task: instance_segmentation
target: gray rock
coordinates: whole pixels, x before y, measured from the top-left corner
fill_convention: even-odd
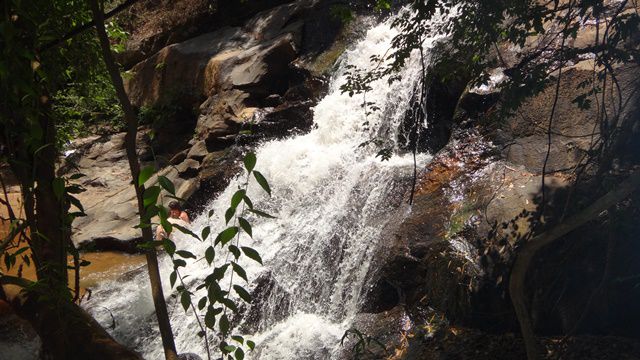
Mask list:
[[[169,164],[174,165],[176,165],[180,163],[186,159],[187,157],[188,152],[189,154],[190,149],[186,149],[177,153],[169,160]]]
[[[209,152],[206,147],[206,145],[204,141],[197,141],[191,148],[188,152],[186,156],[187,158],[194,159],[198,161],[202,161],[202,160]]]
[[[179,176],[186,179],[191,178],[197,175],[200,169],[200,163],[199,161],[189,158],[184,161],[175,167],[178,172]]]
[[[201,100],[230,87],[243,88],[252,87],[251,91],[260,93],[263,97],[274,92],[274,87],[286,86],[287,78],[282,74],[296,55],[303,28],[300,21],[289,23],[291,19],[302,11],[314,5],[314,1],[302,1],[295,4],[284,5],[259,14],[244,28],[228,27],[165,47],[152,56],[132,68],[133,77],[125,82],[127,91],[134,105],[140,107],[179,101],[190,104],[198,104]]]
[[[79,178],[76,182],[83,184],[88,191],[78,194],[77,197],[84,206],[87,216],[76,218],[72,225],[73,230],[72,239],[75,245],[84,248],[96,247],[101,250],[119,250],[131,252],[137,251],[135,246],[141,237],[140,229],[134,228],[139,222],[137,202],[134,189],[132,185],[128,162],[126,156],[109,159],[117,147],[122,145],[123,134],[116,134],[105,142],[91,145],[88,151],[79,154],[78,171],[87,175],[83,178]],[[195,192],[198,183],[194,180],[186,180],[180,177],[179,171],[173,167],[168,167],[160,170],[145,183],[146,187],[157,184],[157,175],[163,175],[173,182],[179,194],[186,195]],[[196,160],[188,159],[188,163],[179,164],[184,172],[197,171],[200,165]],[[163,201],[168,202],[169,197],[163,196]]]

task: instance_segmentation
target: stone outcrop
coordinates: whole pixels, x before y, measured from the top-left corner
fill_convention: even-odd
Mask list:
[[[287,2],[289,0],[272,0],[252,2],[246,1],[225,1],[213,2],[206,0],[182,0],[172,1],[144,0],[138,2],[129,10],[119,17],[118,21],[130,35],[125,44],[125,51],[119,54],[119,60],[127,69],[139,62],[144,60],[166,46],[184,41],[204,33],[211,32],[226,26],[237,26],[241,24],[247,19],[259,12]]]
[[[132,252],[137,251],[135,246],[141,235],[139,230],[133,227],[139,223],[137,216],[137,203],[132,185],[128,162],[123,146],[124,142],[124,132],[112,136],[102,137],[93,137],[77,140],[75,152],[63,161],[60,172],[68,174],[78,173],[85,174],[75,182],[84,187],[87,191],[76,195],[83,205],[87,216],[78,218],[74,221],[72,239],[75,245],[84,248],[112,249]],[[165,176],[174,182],[177,196],[188,198],[195,190],[196,180],[182,175],[189,170],[186,164],[180,164],[185,171],[181,174],[178,168],[168,167],[160,170],[158,174]],[[141,132],[138,141],[141,158],[148,157],[149,147],[147,132]],[[146,184],[148,186],[157,182],[157,176],[153,176]],[[145,162],[143,166],[153,166],[154,162]],[[165,205],[172,199],[164,198]]]

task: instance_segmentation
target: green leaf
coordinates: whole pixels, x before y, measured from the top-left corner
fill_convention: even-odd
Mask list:
[[[181,297],[181,303],[185,311],[186,312],[191,304],[191,297],[188,291],[187,292],[186,290],[182,292]]]
[[[256,171],[254,171],[254,176],[259,185],[271,196],[271,190],[269,185],[266,179],[260,172]]]
[[[246,271],[238,264],[234,262],[231,262],[232,267],[234,271],[235,272],[243,279],[248,282]]]
[[[249,247],[243,247],[245,246],[241,247],[242,250],[246,256],[261,264],[262,265],[263,263],[261,258],[259,254],[256,250]]]
[[[241,189],[237,191],[236,191],[232,197],[231,202],[231,207],[236,208],[240,203],[242,201],[246,194],[246,190],[242,189]]]
[[[176,268],[176,269],[180,267],[186,267],[186,262],[184,260],[180,259],[175,259],[174,261],[173,259],[174,268]]]
[[[175,195],[175,187],[172,181],[167,178],[168,177],[162,176],[158,176],[158,180],[160,185],[168,192],[173,195]]]
[[[218,267],[217,267],[214,269],[213,276],[215,279],[220,280],[223,278],[229,265],[228,263]]]
[[[70,195],[66,197],[72,205],[73,204],[77,208],[83,213],[85,212],[83,207],[80,201],[75,197]]]
[[[208,218],[211,218],[213,216],[214,212],[214,210],[212,209],[210,210],[209,210],[208,214]]]
[[[11,255],[16,256],[20,254],[21,254],[31,248],[29,246],[25,246],[16,251]],[[80,266],[84,266],[81,262]],[[76,249],[76,253],[77,255],[77,251]],[[69,250],[70,252],[72,251],[70,250]],[[89,262],[88,262],[89,264],[91,263]],[[84,259],[83,262],[85,261]]]
[[[277,217],[271,215],[265,212],[259,210],[253,209],[251,209],[247,210],[261,217],[269,218],[272,219],[276,219]]]
[[[236,304],[232,299],[228,298],[223,298],[221,301],[221,303],[225,305],[228,309],[232,310],[234,313],[238,312],[238,308]]]
[[[140,170],[138,181],[138,186],[142,186],[153,174],[155,170],[153,166],[148,166]]]
[[[173,288],[177,280],[177,275],[176,271],[172,271],[170,275],[170,282],[171,288]]]
[[[177,253],[176,254],[184,258],[191,258],[196,259],[196,256],[190,252],[185,250],[179,250],[175,252]]]
[[[201,298],[198,303],[198,309],[201,310],[206,306],[207,301],[207,297],[205,296]]]
[[[222,315],[219,322],[220,330],[224,336],[226,336],[229,330],[229,325],[230,327],[229,320],[226,314],[225,314],[223,315]]]
[[[190,230],[182,226],[177,224],[173,224],[173,227],[177,228],[180,231],[185,234],[187,234],[200,241],[200,238],[194,233]]]
[[[218,284],[219,279],[213,279],[213,281],[209,287],[208,286],[207,292],[209,299],[209,300],[212,305],[217,302],[218,302],[225,296],[225,292],[223,292]]]
[[[246,155],[243,162],[246,169],[249,173],[253,170],[256,164],[257,159],[255,154],[250,152],[251,153],[246,154]]]
[[[167,238],[166,238],[162,240],[162,245],[166,252],[171,256],[175,253],[176,247],[175,243],[171,240]]]
[[[252,237],[252,228],[250,224],[245,218],[241,217],[238,218],[238,219],[240,227],[251,237]]]
[[[210,234],[211,229],[210,226],[207,226],[202,229],[201,236],[202,241],[205,241],[208,237]]]
[[[239,258],[241,254],[239,248],[234,245],[230,245],[229,247],[229,251],[233,254],[236,259],[238,259]]]
[[[238,335],[235,335],[231,336],[232,339],[237,342],[241,344],[245,343],[244,342],[244,338],[242,336]]]
[[[251,296],[247,290],[242,287],[238,285],[234,285],[233,287],[236,292],[245,302],[250,303],[251,303],[252,299]]]
[[[173,224],[169,222],[166,218],[162,218],[160,219],[161,225],[167,235],[171,234],[173,230]]]
[[[86,189],[78,185],[73,184],[68,186],[65,189],[66,192],[70,194],[77,194],[82,193],[86,191]]]
[[[64,179],[60,178],[54,178],[52,182],[52,188],[54,195],[55,196],[57,200],[61,200],[65,190],[65,184]]]
[[[243,352],[242,348],[238,347],[235,352],[235,359],[238,360],[244,360],[244,355],[245,357],[244,350]]]
[[[247,340],[246,343],[250,350],[254,350],[255,346],[255,343],[253,341],[249,340]]]
[[[156,206],[158,215],[162,219],[168,219],[169,215],[168,209],[161,205],[157,205],[159,206]]]
[[[253,204],[249,197],[245,195],[243,199],[245,203],[246,203],[249,208],[249,209],[253,209]]]
[[[238,227],[234,226],[226,229],[219,233],[215,241],[215,244],[221,243],[224,247],[229,241],[233,239],[238,232]]]
[[[214,329],[216,319],[215,317],[215,313],[212,307],[210,306],[207,311],[205,315],[205,324],[208,328],[213,329]]]
[[[210,246],[206,249],[205,253],[205,257],[209,265],[212,263],[215,257],[215,251],[213,247],[214,246]]]
[[[143,197],[144,206],[145,208],[152,204],[155,204],[162,189],[158,186],[152,186],[144,190]]]
[[[234,207],[230,207],[226,210],[225,215],[225,224],[228,224],[235,214],[236,208]]]
[[[83,174],[84,173],[75,173],[77,174],[73,174],[70,176],[69,177],[70,180],[76,180],[87,175]]]
[[[159,214],[159,210],[158,206],[154,205],[150,205],[146,210],[144,214],[141,218],[142,221],[146,222],[150,222],[151,218]],[[163,218],[166,219],[166,217]]]

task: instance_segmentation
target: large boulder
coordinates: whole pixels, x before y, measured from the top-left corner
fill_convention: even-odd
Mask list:
[[[85,175],[74,181],[88,190],[76,195],[83,205],[87,216],[77,218],[73,223],[72,240],[77,247],[119,250],[132,252],[136,251],[135,244],[141,237],[140,229],[134,228],[139,222],[137,211],[137,202],[131,180],[131,176],[124,146],[124,132],[100,138],[78,139],[75,152],[65,159],[59,171],[66,174],[80,173]],[[188,177],[191,167],[200,165],[187,162],[188,159],[177,167],[169,167],[162,169],[147,182],[147,186],[157,183],[157,175],[163,175],[173,181],[179,197],[189,197],[195,190],[196,180]],[[138,147],[142,156],[150,149],[145,130],[138,136]],[[166,203],[171,199],[166,197],[162,199]],[[153,161],[142,165],[153,165]]]
[[[226,27],[213,32],[204,34],[189,40],[167,46],[132,68],[132,77],[126,81],[126,87],[133,104],[139,107],[179,101],[189,104],[199,104],[204,99],[223,89],[235,88],[245,90],[254,95],[265,97],[272,93],[284,93],[288,85],[288,65],[295,57],[300,46],[301,35],[303,28],[301,20],[290,22],[304,10],[314,5],[314,1],[303,1],[293,4],[283,5],[257,15],[243,27]]]
[[[151,56],[161,49],[172,44],[184,41],[204,33],[211,32],[224,27],[238,25],[258,12],[285,3],[291,0],[245,1],[220,1],[212,3],[208,0],[178,0],[174,1],[144,0],[135,3],[131,9],[118,17],[118,21],[130,35],[125,43],[125,50],[119,56],[119,60],[127,69]]]

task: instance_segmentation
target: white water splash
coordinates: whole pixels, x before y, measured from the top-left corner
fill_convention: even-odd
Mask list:
[[[418,56],[411,58],[399,81],[389,85],[385,78],[370,85],[374,89],[367,93],[367,101],[375,102],[381,109],[368,117],[372,128],[368,131],[362,130],[365,119],[361,94],[350,97],[338,89],[347,80],[344,73],[348,65],[371,69],[370,56],[385,54],[395,33],[389,21],[371,28],[364,38],[342,56],[339,69],[331,82],[328,94],[314,109],[314,129],[305,135],[265,143],[256,149],[257,168],[269,180],[274,194],[269,198],[253,184],[247,192],[257,207],[277,216],[277,220],[252,218],[254,239],[242,236],[241,243],[259,250],[265,266],[241,260],[250,279],[269,279],[273,289],[262,298],[254,320],[241,320],[234,333],[244,328],[254,329],[246,336],[256,341],[258,348],[250,356],[261,359],[324,359],[337,357],[340,339],[361,306],[363,289],[372,258],[391,212],[408,212],[401,198],[408,189],[413,170],[413,157],[397,155],[382,163],[376,156],[376,148],[358,147],[383,125],[397,130],[410,102],[420,71]],[[117,339],[133,347],[148,359],[163,359],[162,348],[156,326],[146,273],[142,271],[125,281],[106,283],[96,290],[87,308],[107,328],[113,320],[104,307],[111,310],[118,326],[110,331]],[[171,319],[178,351],[205,355],[203,340],[196,335],[199,330],[192,312],[185,314],[175,299],[169,299]],[[208,206],[216,212],[212,220],[203,215],[195,219],[192,228],[198,234],[204,226],[211,225],[214,233],[224,228],[222,217],[232,195],[244,179],[233,180],[227,189]],[[201,281],[213,270],[202,260],[189,262],[182,274],[189,274],[188,285]],[[202,256],[209,242],[201,243],[186,236],[176,236],[177,247]],[[160,263],[164,280],[173,268],[165,256]],[[423,167],[431,157],[418,154],[418,167]],[[197,292],[193,298],[196,302],[204,294]],[[217,254],[216,262],[224,260],[224,254]],[[171,293],[165,279],[165,295]],[[253,289],[257,284],[244,284]]]

